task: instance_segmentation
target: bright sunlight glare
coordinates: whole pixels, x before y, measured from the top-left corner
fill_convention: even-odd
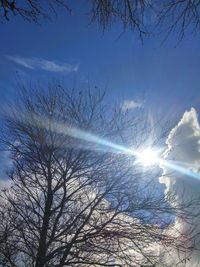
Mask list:
[[[151,148],[147,148],[143,150],[137,154],[137,163],[139,163],[145,166],[150,166],[158,163],[159,161],[158,155],[158,151],[154,150]]]

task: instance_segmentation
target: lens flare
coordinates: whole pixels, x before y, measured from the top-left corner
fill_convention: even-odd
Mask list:
[[[146,167],[149,166],[156,165],[161,166],[165,166],[174,171],[176,171],[192,178],[200,180],[200,173],[195,173],[187,167],[184,167],[171,160],[166,160],[161,157],[161,151],[151,147],[141,150],[140,149],[128,148],[122,145],[115,143],[86,131],[73,127],[69,127],[65,124],[54,122],[54,130],[59,133],[67,135],[80,140],[94,144],[100,145],[100,151],[104,151],[104,147],[107,152],[107,147],[111,153],[122,153],[134,157],[134,164],[140,164]],[[40,117],[36,119],[42,124],[40,126],[46,127],[46,119]],[[24,117],[28,120],[28,118]],[[93,149],[96,150],[96,148]]]

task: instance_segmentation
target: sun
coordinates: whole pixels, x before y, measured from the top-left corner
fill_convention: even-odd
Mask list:
[[[158,151],[155,150],[149,147],[150,148],[147,148],[137,153],[137,158],[136,162],[145,166],[149,166],[157,164],[159,161],[158,155]]]

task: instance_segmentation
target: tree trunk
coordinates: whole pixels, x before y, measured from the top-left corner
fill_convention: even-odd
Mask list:
[[[48,192],[48,196],[47,198],[46,205],[45,209],[43,222],[41,231],[39,243],[37,255],[35,267],[44,267],[46,262],[45,263],[45,258],[47,250],[47,245],[46,243],[47,235],[49,224],[51,214],[50,214],[52,202],[53,201],[53,197],[52,192]]]

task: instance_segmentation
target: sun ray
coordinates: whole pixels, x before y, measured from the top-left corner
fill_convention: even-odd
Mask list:
[[[135,149],[126,147],[115,143],[103,138],[86,131],[73,127],[69,127],[60,123],[54,122],[54,130],[59,133],[68,135],[77,139],[95,144],[102,146],[101,148],[97,148],[98,151],[106,151],[112,153],[121,153],[135,157],[135,164],[139,163],[146,167],[153,166],[151,165],[165,166],[172,170],[176,171],[192,178],[200,180],[200,174],[194,172],[188,168],[186,168],[179,164],[170,160],[166,160],[160,157],[160,151],[152,147],[148,147],[142,150],[140,149],[135,150]],[[46,126],[46,120],[38,119],[45,129]],[[102,148],[109,148],[112,150],[107,151]]]

